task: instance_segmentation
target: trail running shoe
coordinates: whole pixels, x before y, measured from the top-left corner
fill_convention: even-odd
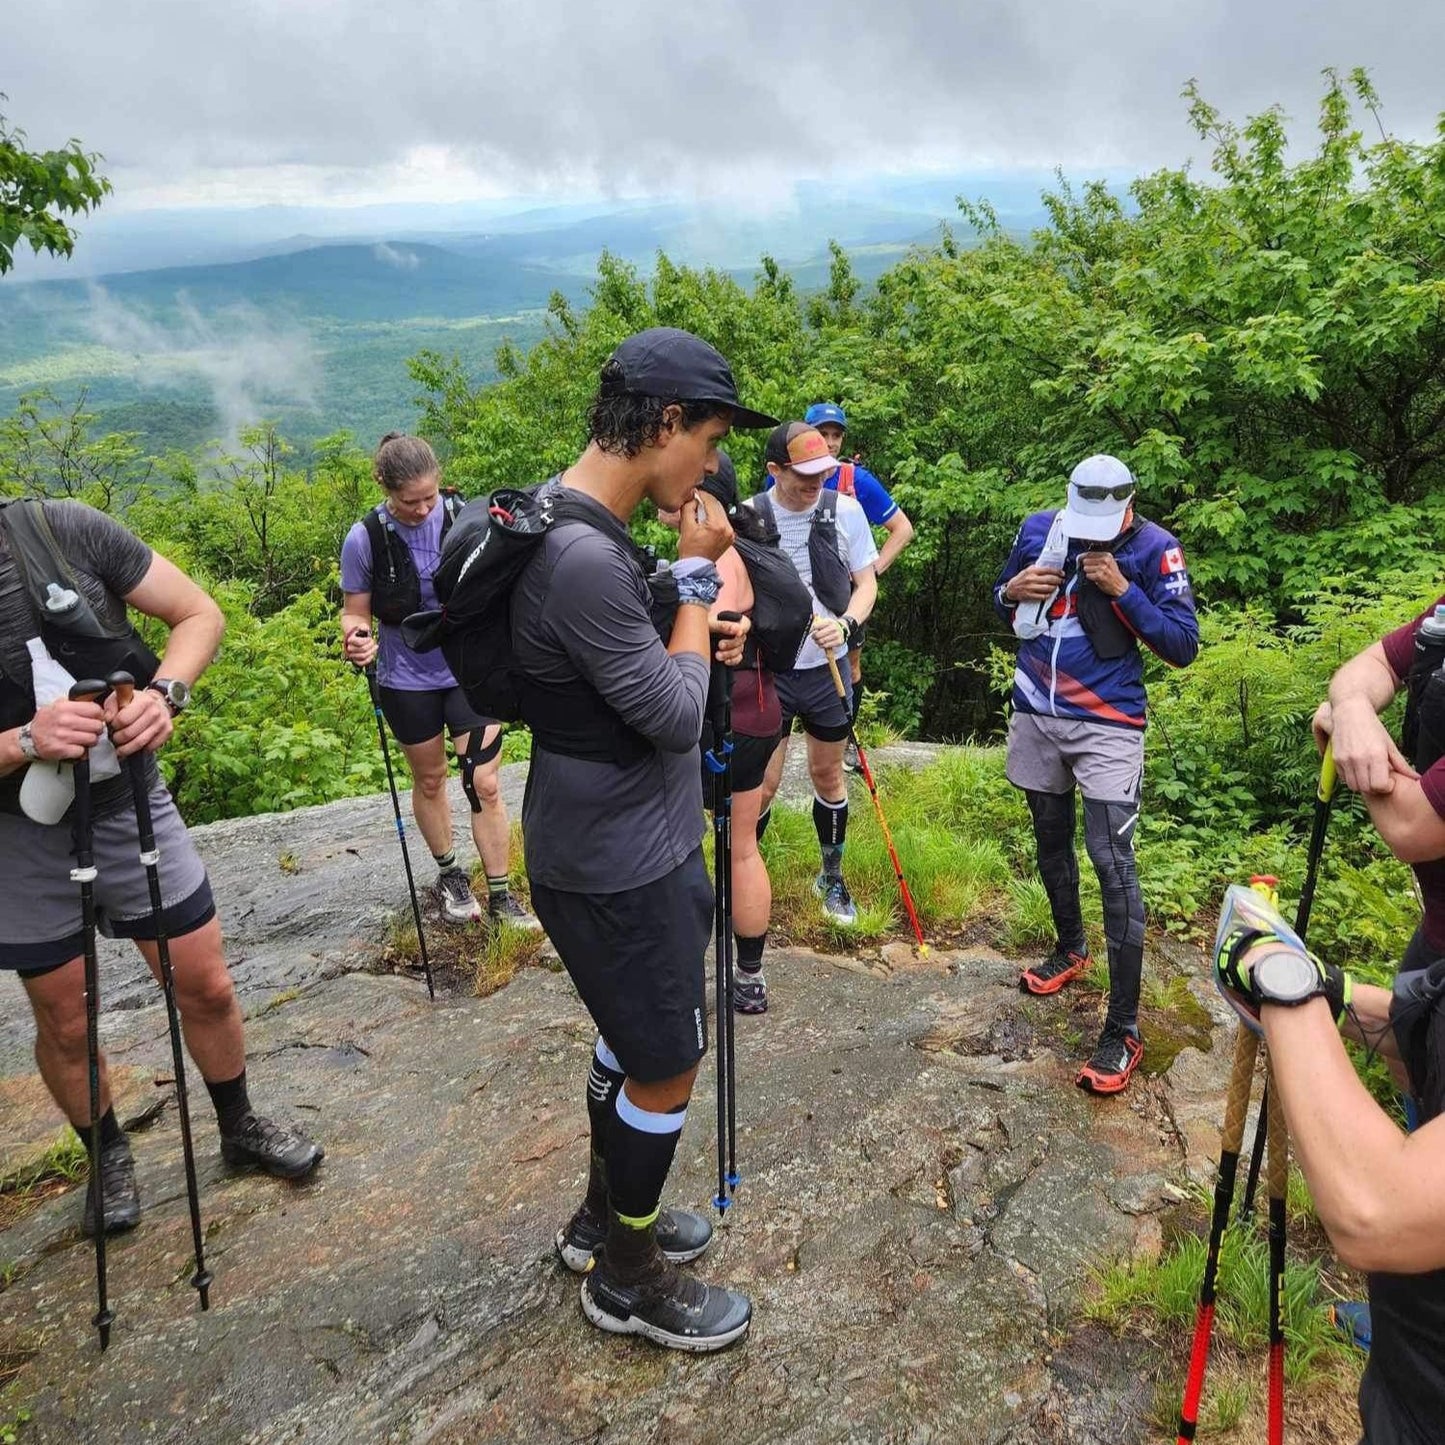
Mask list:
[[[108,1236],[134,1228],[140,1217],[140,1203],[135,1177],[133,1158],[127,1138],[123,1137],[117,1142],[101,1149],[100,1160],[101,1197],[103,1201],[105,1232]],[[95,1190],[88,1183],[81,1231],[87,1237],[94,1237],[96,1230]]]
[[[850,737],[846,742],[842,762],[842,766],[844,770],[851,773],[859,771],[859,757],[856,743]]]
[[[442,903],[444,917],[450,922],[463,923],[481,920],[482,908],[472,891],[467,873],[462,868],[454,866],[439,872],[436,886]]]
[[[768,1005],[766,984],[761,970],[751,973],[739,971],[734,977],[732,993],[732,1005],[735,1013],[753,1015],[766,1013]]]
[[[249,1111],[232,1133],[221,1135],[221,1152],[226,1164],[241,1168],[258,1168],[276,1177],[295,1179],[308,1174],[324,1157],[324,1149],[297,1128],[283,1126]]]
[[[857,911],[842,875],[820,873],[815,882],[815,890],[822,899],[824,913],[838,925],[850,927],[857,925]]]
[[[1144,1047],[1137,1033],[1114,1023],[1106,1023],[1094,1053],[1077,1075],[1076,1084],[1087,1091],[1104,1095],[1122,1092],[1143,1056]]]
[[[508,891],[497,897],[489,898],[488,911],[490,919],[494,924],[505,923],[515,928],[530,931],[540,931],[542,926],[539,920],[524,908],[512,891]]]
[[[656,1239],[665,1257],[674,1264],[688,1263],[700,1257],[707,1249],[713,1236],[712,1226],[706,1218],[689,1210],[663,1209],[656,1223]],[[587,1273],[592,1269],[607,1234],[607,1219],[591,1211],[584,1203],[555,1237],[557,1253],[565,1266],[574,1273]]]
[[[1019,986],[1022,991],[1041,996],[1053,995],[1090,966],[1091,961],[1088,955],[1056,948],[1049,956],[1038,964],[1024,970],[1020,977]]]
[[[580,1294],[582,1310],[589,1321],[606,1332],[636,1334],[668,1348],[700,1353],[720,1350],[748,1334],[752,1306],[746,1297],[723,1286],[710,1285],[682,1273],[659,1253],[654,1267],[638,1282],[617,1281],[608,1274],[605,1253],[583,1281]]]

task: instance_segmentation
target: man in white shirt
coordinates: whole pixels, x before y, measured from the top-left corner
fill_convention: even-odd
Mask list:
[[[781,744],[769,765],[759,826],[760,837],[780,778],[793,718],[801,718],[806,733],[810,775],[815,791],[813,814],[823,864],[816,886],[826,914],[840,925],[856,925],[857,913],[841,870],[849,807],[842,759],[850,730],[850,687],[846,660],[849,638],[870,616],[878,592],[874,567],[878,552],[865,513],[856,499],[824,488],[823,481],[838,465],[821,433],[801,421],[783,423],[769,435],[765,456],[773,487],[748,502],[778,530],[781,549],[790,557],[813,597],[815,624],[792,669],[775,675],[782,716]],[[829,655],[841,666],[845,696],[839,696],[828,666]]]

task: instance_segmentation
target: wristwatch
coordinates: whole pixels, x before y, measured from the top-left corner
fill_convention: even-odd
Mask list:
[[[843,628],[845,640],[849,640],[860,625],[855,618],[848,614],[844,614],[839,620]]]
[[[191,696],[191,689],[189,684],[177,679],[156,678],[146,685],[148,689],[158,692],[166,702],[172,717],[177,716],[189,703]]]
[[[39,753],[33,737],[33,725],[30,721],[19,727],[17,739],[18,746],[23,757],[28,761],[33,762],[39,760]]]
[[[1266,954],[1254,963],[1250,974],[1253,989],[1261,1002],[1290,1007],[1299,1006],[1315,998],[1328,996],[1326,981],[1312,958],[1291,949],[1279,948]]]

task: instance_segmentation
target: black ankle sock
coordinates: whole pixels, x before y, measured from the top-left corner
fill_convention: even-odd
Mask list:
[[[125,1136],[118,1123],[113,1107],[110,1107],[100,1118],[100,1146],[103,1150],[123,1140]],[[71,1125],[83,1145],[89,1148],[89,1126],[76,1125],[73,1121]]]
[[[770,806],[761,811],[758,817],[755,830],[757,840],[761,841],[768,828],[770,820]]]
[[[244,1069],[235,1079],[216,1083],[206,1081],[206,1086],[216,1111],[222,1134],[231,1133],[251,1110],[246,1084],[246,1073]]]
[[[762,960],[767,934],[766,929],[763,934],[754,937],[735,934],[737,949],[737,967],[742,973],[755,974],[761,970]]]
[[[454,848],[450,848],[443,854],[433,854],[434,859],[440,871],[446,871],[457,866],[457,861]]]
[[[608,1204],[608,1193],[606,1163],[608,1139],[614,1118],[616,1097],[625,1077],[604,1042],[599,1038],[590,1065],[587,1083],[587,1106],[591,1130],[591,1141],[586,1206],[593,1214],[604,1215]]]
[[[845,842],[848,818],[848,802],[846,798],[838,802],[827,801],[815,795],[813,805],[813,819],[819,843],[826,857],[828,848],[837,848],[841,857],[841,848]]]

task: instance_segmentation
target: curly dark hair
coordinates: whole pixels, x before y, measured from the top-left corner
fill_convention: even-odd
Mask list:
[[[672,404],[681,407],[683,428],[692,430],[714,418],[730,416],[731,408],[718,402],[656,397],[625,391],[622,367],[610,359],[602,369],[599,390],[590,409],[588,419],[588,440],[597,444],[604,452],[630,459],[655,442],[663,423],[663,411]]]

